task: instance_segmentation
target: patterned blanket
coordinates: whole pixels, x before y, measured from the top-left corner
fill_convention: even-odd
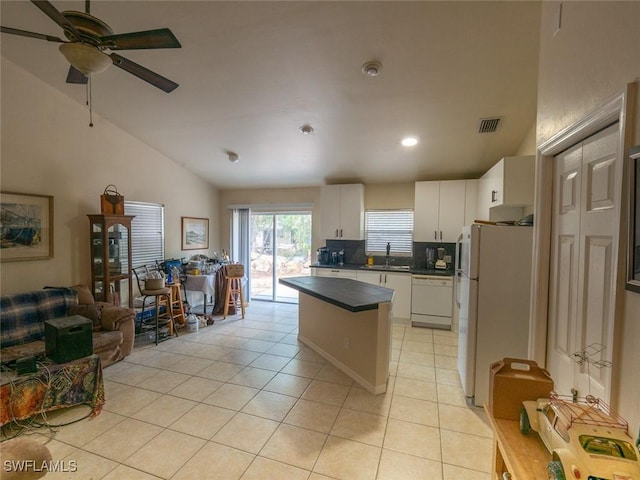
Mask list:
[[[0,426],[12,421],[24,420],[37,414],[71,406],[82,404],[90,405],[92,409],[91,417],[99,414],[105,402],[104,387],[101,364],[99,356],[93,355],[63,364],[44,364],[40,365],[37,373],[18,377],[14,380],[0,386]]]
[[[0,348],[23,344],[42,339],[44,335],[44,324],[46,320],[67,316],[69,308],[78,304],[77,292],[69,288],[49,288],[41,290],[2,296],[0,298]]]

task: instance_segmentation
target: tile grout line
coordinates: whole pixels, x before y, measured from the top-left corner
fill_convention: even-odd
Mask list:
[[[187,349],[181,349],[177,346],[161,344],[163,348],[156,346],[145,347],[139,351],[157,349],[154,354],[141,355],[142,358],[133,357],[122,362],[128,366],[111,376],[105,376],[105,380],[128,388],[120,394],[125,395],[130,388],[136,388],[159,395],[156,400],[165,396],[192,402],[194,405],[174,419],[167,426],[159,425],[132,417],[155,400],[154,400],[132,413],[125,415],[114,412],[110,412],[123,418],[119,423],[129,419],[136,420],[162,429],[143,445],[130,454],[127,458],[128,459],[163,432],[169,431],[186,435],[205,443],[191,455],[183,461],[180,467],[170,478],[176,475],[210,442],[230,448],[235,448],[241,451],[245,451],[213,440],[216,434],[220,431],[241,413],[252,417],[274,421],[273,418],[262,416],[256,413],[249,413],[242,411],[262,393],[280,395],[296,400],[277,422],[277,426],[261,446],[257,453],[247,452],[253,456],[250,462],[243,471],[243,476],[259,457],[297,468],[307,469],[283,461],[270,459],[259,455],[282,425],[287,425],[317,433],[323,433],[325,437],[318,454],[309,470],[308,478],[312,475],[325,448],[330,437],[343,438],[364,445],[377,448],[379,452],[374,478],[380,475],[386,439],[391,418],[391,411],[396,400],[400,397],[428,401],[424,399],[409,397],[396,393],[395,389],[398,378],[402,378],[412,381],[422,381],[414,378],[397,375],[401,363],[407,363],[400,361],[403,352],[411,352],[411,350],[404,350],[406,342],[418,342],[417,338],[409,338],[409,330],[403,326],[400,339],[394,338],[392,340],[400,340],[399,352],[394,371],[389,378],[389,383],[393,382],[388,408],[385,415],[374,414],[366,410],[354,410],[346,406],[348,398],[356,385],[353,381],[348,387],[348,391],[341,400],[339,405],[324,402],[315,398],[302,398],[315,382],[324,382],[335,383],[325,377],[319,378],[320,372],[329,364],[325,362],[320,364],[324,367],[317,369],[312,378],[294,373],[282,372],[295,360],[308,362],[310,360],[304,358],[304,349],[300,348],[292,355],[279,355],[275,353],[269,353],[269,350],[279,345],[296,347],[295,343],[291,343],[291,335],[295,335],[296,328],[292,327],[289,333],[277,332],[282,334],[279,340],[264,340],[255,338],[268,331],[269,323],[276,324],[277,322],[264,322],[264,327],[256,329],[255,320],[249,323],[244,320],[242,325],[238,322],[221,326],[220,330],[226,327],[257,330],[243,333],[253,333],[252,337],[244,337],[215,332],[213,328],[205,335],[223,335],[228,336],[230,341],[234,338],[247,340],[236,346],[228,347],[221,344],[181,337],[176,340],[183,344],[201,345],[205,348],[209,345],[228,351],[218,358],[214,359],[193,354],[183,353]],[[380,416],[384,418],[384,427],[382,431],[382,439],[379,446],[365,442],[360,439],[353,439],[332,434],[341,415],[348,410],[360,413]],[[189,411],[199,405],[210,406],[234,412],[224,423],[218,426],[216,432],[206,438],[176,430],[172,426],[188,415]],[[327,433],[322,432],[309,428],[285,423],[286,418],[301,400],[316,403],[322,405],[329,405],[337,407],[337,413],[331,424]],[[164,354],[169,355],[175,355],[176,362],[188,361],[196,358],[205,360],[212,365],[223,363],[238,366],[242,368],[226,380],[218,380],[214,378],[199,375],[209,366],[205,366],[195,371],[178,371],[172,369],[173,363],[167,367],[157,366],[152,366],[142,363]],[[123,383],[126,376],[125,372],[129,369],[139,367],[157,370],[154,374],[142,381],[145,381],[168,372],[186,376],[178,384],[174,385],[166,392],[138,386],[135,382],[131,383]],[[237,410],[227,408],[219,405],[206,403],[203,401],[225,385],[231,385],[248,388],[255,388],[257,392]],[[436,345],[438,336],[431,332],[429,342],[419,342],[431,344],[432,349],[435,391],[435,399],[439,433],[441,474],[444,480],[444,449],[442,443],[442,434],[443,430],[459,433],[465,433],[441,427],[441,418],[440,391],[442,387],[438,377],[438,370],[453,370],[449,368],[436,366]],[[199,401],[186,397],[180,397],[171,392],[187,382],[193,378],[197,378],[221,383],[213,391]],[[300,394],[281,393],[280,391],[267,390],[267,386],[280,374],[295,377],[309,382]],[[238,384],[231,381],[234,377],[249,369],[256,369],[273,374],[271,378],[258,388],[250,384]],[[277,370],[252,365],[256,360],[267,355],[289,359]],[[248,363],[234,363],[222,358],[235,352],[241,355],[243,351],[258,355]],[[252,340],[256,340],[260,342],[269,342],[273,344],[264,351],[246,350],[246,344]],[[76,450],[80,450],[118,464],[149,474],[150,473],[111,459],[102,455],[93,453],[88,450],[60,441]],[[117,426],[111,426],[110,428],[91,440],[92,441],[104,435]],[[406,455],[420,459],[426,459],[418,455],[402,452]],[[443,344],[448,347],[455,347],[445,340]],[[269,313],[275,318],[278,312]],[[466,433],[481,438],[485,436]],[[428,366],[418,363],[410,365]],[[487,473],[480,470],[470,469],[482,473]],[[110,378],[117,377],[116,381]],[[466,468],[459,465],[455,467]],[[161,359],[156,359],[162,364]],[[450,356],[439,354],[445,357]],[[415,422],[419,425],[423,423]]]

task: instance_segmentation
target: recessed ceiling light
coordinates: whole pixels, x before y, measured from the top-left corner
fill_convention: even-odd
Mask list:
[[[300,132],[305,135],[309,135],[309,134],[313,133],[314,129],[308,124],[303,124],[299,129]]]
[[[239,162],[239,157],[237,153],[229,151],[228,153],[227,151],[228,159],[231,163],[235,163]]]
[[[417,145],[418,141],[419,140],[415,137],[413,137],[409,136],[411,137],[406,137],[401,140],[401,144],[406,147],[411,147]]]
[[[362,72],[366,75],[371,77],[375,77],[379,75],[382,69],[382,63],[375,61],[370,61],[365,63],[362,67]]]

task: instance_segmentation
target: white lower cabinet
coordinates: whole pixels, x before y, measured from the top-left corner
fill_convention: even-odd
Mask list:
[[[325,268],[311,267],[311,276],[315,276],[334,277],[346,278],[357,279],[357,275],[356,270],[345,269],[333,268]]]
[[[407,320],[411,318],[411,275],[407,273],[394,273],[378,271],[379,272],[357,271],[357,280],[367,283],[386,287],[394,290],[395,292],[393,303],[393,318]]]

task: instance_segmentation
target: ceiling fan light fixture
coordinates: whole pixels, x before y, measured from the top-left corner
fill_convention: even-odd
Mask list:
[[[102,52],[95,47],[82,43],[63,43],[59,48],[60,51],[71,65],[87,76],[105,71],[112,63],[112,59],[106,54]]]

